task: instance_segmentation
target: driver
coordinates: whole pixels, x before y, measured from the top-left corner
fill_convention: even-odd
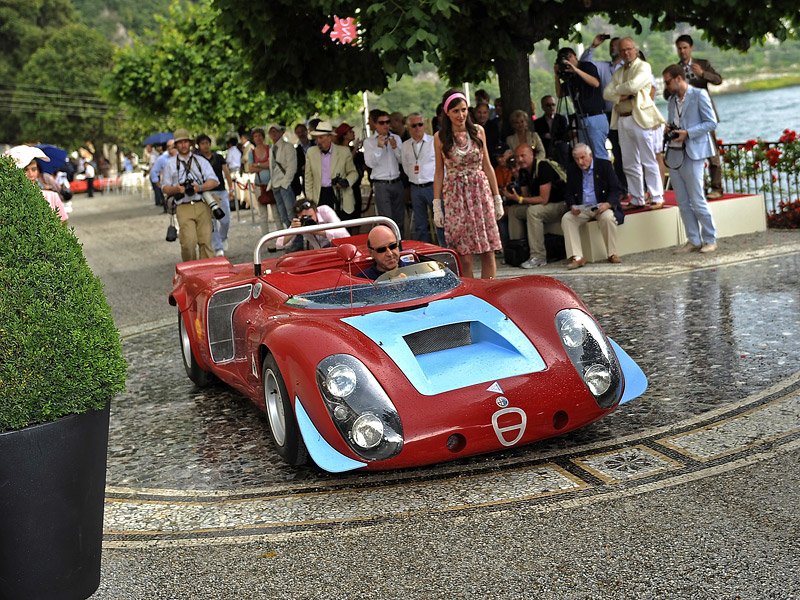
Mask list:
[[[339,227],[314,234],[298,235],[293,237],[290,243],[286,244],[287,237],[277,238],[276,247],[279,251],[286,246],[286,253],[293,252],[309,248],[323,248],[331,246],[331,240],[351,236],[345,227]],[[305,199],[301,199],[295,202],[294,209],[295,216],[291,222],[290,227],[293,228],[310,225],[333,223],[340,223],[340,219],[331,207],[324,205],[318,206],[312,201]]]
[[[378,225],[371,230],[368,236],[367,245],[370,255],[374,262],[369,268],[359,274],[359,276],[373,280],[377,279],[381,274],[397,269],[400,263],[400,253],[399,244],[394,232],[391,228],[383,225]]]

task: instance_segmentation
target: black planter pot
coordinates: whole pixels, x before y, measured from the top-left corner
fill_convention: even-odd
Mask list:
[[[0,599],[86,599],[99,587],[109,416],[109,408],[102,410],[63,418],[55,422],[0,434]]]

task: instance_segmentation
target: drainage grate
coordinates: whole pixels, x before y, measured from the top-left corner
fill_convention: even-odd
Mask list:
[[[471,345],[472,343],[470,322],[462,322],[429,329],[404,336],[405,341],[415,356]]]

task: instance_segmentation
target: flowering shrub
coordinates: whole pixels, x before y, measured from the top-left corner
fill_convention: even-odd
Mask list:
[[[737,146],[720,147],[720,152],[725,168],[726,177],[734,182],[739,191],[760,192],[771,195],[774,201],[779,199],[778,209],[770,212],[768,216],[769,227],[782,227],[797,228],[800,222],[799,201],[789,199],[798,192],[792,189],[797,187],[797,179],[800,174],[800,140],[796,131],[785,129],[777,142],[766,142],[761,139],[751,139]]]
[[[768,214],[768,227],[773,228],[792,229],[796,229],[800,228],[800,199],[792,201],[783,201],[779,202],[778,211],[770,211]]]

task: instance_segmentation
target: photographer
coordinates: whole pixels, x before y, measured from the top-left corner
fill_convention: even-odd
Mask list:
[[[203,157],[192,153],[192,139],[187,130],[179,129],[174,132],[174,141],[178,153],[174,160],[170,158],[165,165],[162,174],[162,190],[174,204],[180,232],[181,257],[183,261],[195,260],[199,258],[210,258],[214,256],[211,240],[212,234],[212,210],[203,199],[202,192],[209,191],[217,187],[219,182],[210,163]]]
[[[526,144],[520,144],[515,150],[516,166],[518,170],[517,178],[501,190],[508,216],[509,236],[511,240],[519,239],[526,235],[529,247],[529,259],[519,264],[522,269],[533,269],[547,265],[544,237],[544,223],[559,222],[566,211],[564,200],[564,177],[554,169],[550,162],[536,160],[531,147]]]
[[[707,158],[714,155],[716,149],[711,134],[716,129],[717,119],[708,93],[701,88],[690,86],[686,80],[683,68],[679,65],[671,65],[662,72],[665,87],[670,94],[668,107],[669,125],[664,137],[667,150],[665,160],[670,169],[670,177],[688,240],[677,252],[682,253],[697,251],[704,253],[716,251],[716,230],[703,188],[704,163]]]
[[[290,228],[294,228],[327,223],[337,223],[342,222],[332,208],[326,205],[318,206],[306,199],[299,199],[294,206],[295,216],[291,222]],[[286,248],[286,253],[313,248],[323,248],[331,246],[331,240],[351,236],[346,229],[342,227],[327,230],[318,234],[307,234],[302,236],[298,235],[291,238],[291,242],[287,245],[285,240],[289,238],[282,237],[277,240],[276,245],[278,250]]]
[[[609,124],[605,114],[605,105],[598,71],[593,63],[586,61],[579,62],[575,53],[571,48],[563,48],[558,51],[557,60],[554,67],[556,93],[559,98],[570,96],[576,114],[569,116],[575,121],[580,141],[587,144],[592,150],[595,157],[606,160],[608,156],[605,144],[609,129]]]

